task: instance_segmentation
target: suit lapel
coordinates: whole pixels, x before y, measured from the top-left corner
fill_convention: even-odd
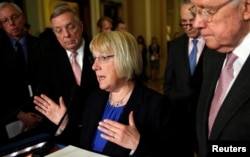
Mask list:
[[[181,59],[178,59],[178,56],[177,58],[178,60],[182,61],[186,61],[184,63],[184,65],[180,64],[182,66],[187,67],[185,71],[183,72],[187,74],[184,75],[187,76],[191,77],[191,74],[189,66],[189,55],[188,51],[189,39],[186,34],[185,35],[182,41],[182,45],[186,45],[182,47],[179,46],[179,45],[176,47],[180,47],[180,52],[185,52],[183,53],[178,53],[181,55],[180,58]]]
[[[250,66],[250,58],[248,58],[241,70],[240,74],[239,74],[234,83],[231,89],[228,94],[223,103],[216,119],[214,125],[212,132],[211,139],[217,138],[220,134],[220,133],[225,127],[228,122],[234,115],[244,104],[250,98],[250,94],[249,90],[250,88],[250,84],[249,80],[250,76],[249,70]]]
[[[11,66],[13,69],[16,65],[15,59],[16,53],[14,49],[9,40],[10,39],[5,39],[4,43],[0,43],[4,45],[5,45],[6,50],[0,50],[4,53],[5,57],[2,58],[6,58],[3,60],[6,61],[8,65],[9,67],[10,65],[9,69]]]
[[[83,118],[82,116],[83,121],[82,126],[83,124],[82,129],[84,132],[84,136],[81,137],[83,144],[84,146],[85,144],[87,148],[91,148],[91,146],[92,142],[90,142],[94,136],[94,135],[96,132],[97,126],[103,115],[103,112],[107,102],[108,96],[109,93],[101,90],[98,90],[94,92],[97,92],[96,95],[99,95],[97,99],[91,95],[90,96],[87,102],[83,111]],[[88,113],[84,112],[87,111],[88,111]],[[89,114],[90,112],[92,114],[90,115]],[[96,115],[94,116],[90,116],[93,115]],[[84,123],[89,122],[86,124]],[[96,116],[97,114],[99,116]],[[87,126],[89,127],[84,127]]]
[[[175,68],[175,71],[179,71],[176,73],[176,77],[181,77],[186,80],[185,81],[185,82],[190,80],[191,75],[189,65],[188,47],[189,38],[188,37],[185,33],[184,35],[177,39],[171,42],[171,43],[169,46],[169,50],[172,54],[170,55],[174,56],[173,59],[172,63],[174,68]],[[177,76],[177,75],[181,75],[182,76]],[[180,46],[181,45],[183,46]],[[184,67],[186,68],[183,68]]]
[[[85,40],[84,50],[83,55],[84,53],[83,61],[82,66],[83,64],[82,70],[81,83],[82,85],[85,79],[86,81],[86,77],[88,77],[89,73],[92,72],[93,72],[91,66],[92,66],[89,61],[89,58],[91,54],[89,48],[89,43]]]

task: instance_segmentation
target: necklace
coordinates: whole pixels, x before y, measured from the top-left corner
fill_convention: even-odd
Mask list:
[[[124,105],[125,103],[126,98],[131,94],[132,90],[130,90],[127,94],[126,96],[125,96],[121,99],[117,101],[112,100],[112,97],[110,93],[109,96],[109,102],[111,106],[116,106],[117,107],[121,105]]]

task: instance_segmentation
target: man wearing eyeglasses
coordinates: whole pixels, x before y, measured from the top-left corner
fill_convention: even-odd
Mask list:
[[[4,33],[1,39],[1,59],[0,63],[1,75],[1,87],[2,93],[0,97],[1,101],[7,104],[2,103],[3,107],[0,112],[0,126],[1,138],[0,143],[4,143],[9,140],[15,137],[22,136],[27,133],[27,135],[35,130],[42,120],[42,116],[34,110],[34,106],[31,100],[31,98],[37,89],[37,69],[40,67],[41,61],[46,52],[48,52],[49,44],[43,41],[36,37],[32,36],[26,32],[24,24],[25,24],[25,17],[21,9],[15,3],[2,2],[0,5],[0,26]],[[14,126],[18,126],[21,128],[17,129],[18,128],[13,129],[9,123],[14,122]],[[16,132],[12,133],[14,129]]]
[[[180,10],[181,21],[180,26],[182,26],[186,34],[181,35],[180,37],[169,42],[168,47],[168,55],[164,78],[164,91],[165,95],[169,97],[172,101],[176,107],[176,116],[173,123],[175,130],[173,131],[176,136],[173,136],[175,145],[173,149],[174,150],[174,154],[179,153],[179,156],[192,157],[195,155],[196,148],[195,127],[195,111],[196,107],[202,79],[202,58],[203,54],[206,49],[205,43],[204,39],[200,35],[200,31],[192,26],[194,18],[189,9],[193,6],[189,0],[182,0]],[[196,45],[192,42],[196,39]],[[177,150],[181,148],[181,151]]]
[[[250,112],[250,83],[249,79],[250,59],[249,57],[250,53],[250,0],[209,0],[191,0],[194,5],[191,10],[195,16],[193,24],[194,27],[201,30],[201,34],[204,38],[208,47],[219,52],[210,51],[210,52],[204,54],[203,74],[203,82],[197,112],[197,132],[199,151],[199,157],[233,155],[238,157],[245,156],[249,156],[250,146],[250,122],[249,118]]]

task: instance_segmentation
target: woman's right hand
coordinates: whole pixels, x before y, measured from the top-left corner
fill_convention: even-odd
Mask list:
[[[65,113],[67,109],[63,100],[61,96],[59,99],[59,103],[61,104],[56,104],[54,101],[44,94],[39,95],[41,96],[34,96],[34,104],[36,104],[35,109],[37,110],[45,116],[52,122],[57,125],[58,125],[61,119]],[[68,121],[64,122],[62,123],[68,123],[66,122]]]

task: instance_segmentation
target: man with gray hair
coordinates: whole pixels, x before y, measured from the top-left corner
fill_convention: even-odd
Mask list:
[[[18,135],[30,134],[32,132],[38,127],[42,120],[42,116],[34,110],[34,106],[31,100],[33,95],[38,89],[38,70],[41,65],[42,59],[49,50],[49,43],[27,33],[25,26],[26,19],[20,7],[13,3],[3,2],[0,5],[0,27],[4,32],[1,41],[1,62],[0,68],[2,76],[1,79],[1,91],[0,100],[3,102],[7,102],[4,108],[0,112],[0,126],[1,138],[0,143],[8,141]],[[19,129],[12,129],[13,124],[20,127]]]
[[[197,108],[197,135],[199,150],[198,157],[217,156],[233,156],[242,157],[249,156],[250,144],[250,83],[249,79],[250,59],[250,1],[246,0],[191,0],[194,6],[190,9],[195,16],[193,23],[193,27],[199,29],[206,42],[207,47],[216,50],[204,54],[203,75],[203,80],[199,102]]]

